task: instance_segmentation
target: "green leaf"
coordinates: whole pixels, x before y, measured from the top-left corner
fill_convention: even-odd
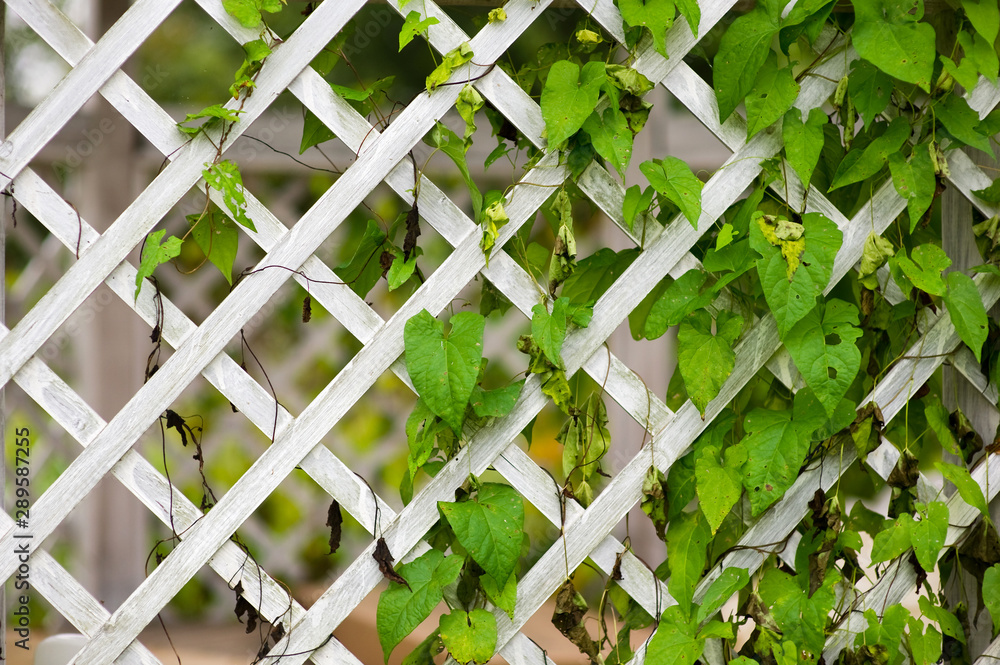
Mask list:
[[[742,494],[742,475],[739,469],[745,461],[732,454],[727,454],[725,464],[720,463],[720,449],[716,446],[706,446],[699,451],[695,467],[698,496],[701,510],[707,519],[712,535],[716,533],[722,523]]]
[[[921,510],[921,519],[912,523],[910,530],[910,535],[913,548],[920,566],[926,571],[933,571],[941,549],[944,545],[948,529],[948,521],[949,513],[947,505],[939,500],[926,505],[926,510]]]
[[[935,115],[950,134],[965,144],[983,151],[993,156],[990,137],[977,130],[980,121],[978,113],[972,109],[964,98],[958,95],[953,94],[947,96],[943,102],[935,106]]]
[[[206,164],[206,168],[202,172],[202,176],[208,185],[222,194],[224,206],[228,209],[234,220],[251,231],[256,232],[255,226],[246,213],[246,202],[241,174],[236,163],[229,160],[223,160],[213,164]]]
[[[782,338],[793,326],[813,309],[817,298],[823,291],[831,278],[834,261],[842,243],[843,235],[834,223],[820,213],[809,213],[802,216],[802,236],[799,240],[783,239],[778,234],[782,232],[780,222],[757,212],[750,224],[750,243],[752,248],[762,256],[757,262],[757,269],[766,300],[777,322],[779,334]],[[787,238],[793,237],[785,232]]]
[[[940,247],[929,243],[915,247],[911,254],[912,260],[900,252],[890,261],[896,263],[905,275],[916,288],[932,295],[943,296],[946,292],[946,286],[942,276],[942,271],[951,265],[951,260]]]
[[[854,305],[838,299],[832,299],[815,307],[789,330],[782,338],[797,367],[828,415],[832,416],[860,369],[861,357],[856,341],[863,332],[858,326],[858,310]]]
[[[888,74],[903,81],[916,84],[925,91],[929,92],[936,50],[934,28],[928,24],[916,21],[920,17],[909,13],[915,4],[912,0],[858,0],[854,2],[856,17],[852,33],[852,43],[860,56]]]
[[[562,296],[569,298],[571,302],[583,304],[596,302],[639,255],[640,251],[637,247],[616,252],[608,247],[603,247],[593,254],[577,262],[575,270],[563,284],[561,292]]]
[[[870,290],[874,290],[878,288],[877,270],[895,253],[891,242],[871,231],[866,239],[858,273],[859,281]]]
[[[808,186],[820,157],[824,143],[824,136],[823,125],[827,124],[828,118],[821,108],[812,108],[805,123],[802,122],[800,109],[790,107],[783,120],[782,130],[786,159],[799,177],[804,186]]]
[[[237,122],[242,111],[237,109],[230,109],[218,104],[206,107],[197,113],[191,114],[187,114],[184,120],[178,123],[178,127],[187,134],[196,134],[200,131],[201,127],[185,127],[183,125],[189,122],[200,119],[207,119],[207,121],[202,127],[207,127],[211,123],[218,120],[229,122]]]
[[[484,254],[487,267],[488,267],[491,251],[495,244],[499,236],[499,230],[510,221],[505,211],[502,198],[498,198],[490,203],[483,212],[482,227],[483,233],[480,246]],[[488,192],[488,195],[493,192]]]
[[[442,641],[454,659],[461,663],[486,663],[491,659],[496,648],[497,636],[496,617],[486,609],[475,609],[469,612],[455,610],[439,618],[439,633]]]
[[[673,156],[668,156],[661,160],[657,159],[641,163],[640,169],[656,191],[678,206],[690,223],[696,229],[701,213],[701,198],[703,183],[693,173],[687,163]]]
[[[732,347],[742,331],[743,317],[727,311],[720,312],[716,324],[717,333],[712,333],[712,317],[704,309],[694,312],[681,322],[678,332],[678,369],[683,377],[689,395],[703,417],[706,407],[718,394],[722,386],[735,367],[735,355]]]
[[[597,111],[591,113],[581,128],[588,134],[597,153],[610,162],[623,177],[631,157],[633,144],[633,136],[626,117],[616,105],[615,107],[606,108],[600,116]]]
[[[426,79],[426,88],[430,92],[448,81],[455,70],[471,60],[474,55],[470,47],[468,42],[463,42],[460,46],[450,51],[443,57],[442,61],[431,73]]]
[[[1000,10],[995,2],[991,0],[962,0],[962,6],[970,22],[979,34],[989,43],[995,42],[1000,30]]]
[[[702,654],[704,649],[705,639],[696,637],[697,625],[687,620],[678,606],[671,606],[664,611],[656,631],[648,643],[645,660],[651,664],[668,663],[672,665],[694,665]]]
[[[815,430],[814,423],[801,423],[792,418],[793,412],[756,409],[747,416],[744,427],[748,434],[738,445],[746,450],[747,460],[743,469],[743,483],[748,492],[753,514],[758,515],[769,506],[782,497],[794,482],[809,449],[811,431]]]
[[[696,620],[699,624],[709,617],[715,614],[732,595],[749,584],[749,575],[747,569],[727,567],[709,587],[704,596],[696,615]]]
[[[969,472],[965,467],[945,462],[936,462],[935,467],[948,481],[955,485],[963,501],[980,512],[986,519],[990,520],[987,502],[980,486],[971,476]]]
[[[511,411],[516,403],[524,383],[523,379],[506,387],[490,390],[483,390],[479,385],[474,388],[470,402],[476,417],[503,417]]]
[[[943,634],[954,638],[964,644],[968,641],[961,623],[954,612],[939,605],[926,596],[921,595],[918,600],[918,604],[921,611],[925,618],[938,623]]]
[[[227,217],[212,209],[203,215],[187,215],[187,221],[192,227],[191,233],[197,245],[206,256],[221,272],[229,284],[232,284],[232,269],[237,252],[239,235],[236,225]]]
[[[961,456],[961,451],[949,424],[949,412],[938,397],[932,394],[924,398],[924,412],[929,427],[933,431],[942,447],[956,456]]]
[[[863,125],[866,129],[879,114],[883,112],[888,106],[893,88],[893,79],[868,62],[860,59],[852,63],[848,83],[850,98],[861,115],[863,120]]]
[[[478,187],[473,179],[467,163],[465,142],[457,134],[438,121],[434,128],[424,137],[424,142],[431,146],[440,150],[454,162],[469,190],[473,208],[474,218],[478,222],[482,213],[483,197]]]
[[[420,13],[416,11],[410,11],[405,18],[403,26],[399,34],[399,51],[401,52],[403,48],[413,40],[415,36],[424,32],[432,25],[440,23],[438,19],[433,17],[429,17],[425,19],[421,19]]]
[[[833,182],[830,187],[830,191],[855,183],[863,181],[875,175],[886,165],[889,155],[900,150],[910,134],[910,126],[904,116],[897,116],[889,125],[884,134],[875,139],[864,148],[857,148],[848,153],[838,167]]]
[[[550,149],[556,149],[567,139],[578,131],[593,112],[597,104],[602,86],[607,79],[604,62],[598,61],[591,61],[585,64],[582,69],[576,64],[567,60],[559,60],[551,66],[541,94],[541,103],[542,115],[546,125],[547,139]]]
[[[1000,177],[997,177],[989,187],[982,189],[972,191],[977,197],[989,203],[1000,203]]]
[[[973,61],[977,71],[981,72],[996,87],[1000,68],[1000,60],[991,40],[987,41],[981,34],[970,35],[967,31],[961,31],[958,36],[958,40],[967,58]]]
[[[619,0],[619,9],[626,24],[631,27],[641,26],[647,28],[652,35],[655,49],[664,57],[668,57],[665,42],[666,31],[672,27],[675,15],[675,0]]]
[[[913,520],[911,514],[905,513],[898,517],[893,525],[880,531],[875,537],[872,549],[872,562],[877,563],[891,560],[897,557],[912,546],[911,535]]]
[[[161,244],[161,240],[165,234],[165,230],[151,232],[147,237],[142,248],[140,263],[136,276],[136,288],[134,298],[137,301],[144,279],[152,275],[157,266],[170,260],[180,254],[182,242],[180,238],[171,237]]]
[[[719,110],[720,122],[725,122],[754,86],[759,71],[764,64],[770,51],[770,45],[772,38],[779,28],[779,21],[761,5],[752,11],[737,18],[723,34],[713,64],[713,79]]]
[[[514,571],[520,555],[524,522],[524,510],[522,498],[511,486],[495,483],[484,483],[470,500],[459,502],[439,502],[438,507],[454,532],[459,542],[476,562],[493,578],[507,580]]]
[[[442,644],[437,629],[429,635],[409,654],[403,659],[401,665],[435,665],[434,658],[442,650]]]
[[[710,304],[714,296],[712,291],[701,292],[708,275],[695,267],[685,273],[664,290],[651,306],[645,323],[643,337],[652,340],[660,337],[671,327],[679,324],[689,314]]]
[[[703,514],[699,511],[682,513],[670,521],[666,533],[666,544],[670,555],[667,560],[670,576],[667,589],[677,602],[684,616],[691,616],[693,594],[707,561],[707,546],[712,537],[710,528]]]
[[[953,271],[947,275],[948,290],[944,297],[952,323],[963,342],[971,349],[977,361],[981,361],[982,349],[988,334],[988,316],[975,283],[969,276],[957,271]]]
[[[390,292],[398,288],[408,281],[415,271],[417,258],[423,251],[417,246],[408,260],[400,250],[393,248],[395,254],[391,265],[386,275],[388,286]]]
[[[303,129],[299,154],[303,154],[307,149],[324,142],[335,138],[335,134],[316,116],[312,112],[307,110],[303,122]]]
[[[337,267],[336,271],[338,275],[359,297],[364,298],[379,280],[382,274],[379,257],[386,240],[386,235],[374,220],[368,220],[365,232],[351,260]]]
[[[430,549],[412,562],[400,565],[398,572],[409,584],[410,588],[392,581],[379,598],[376,619],[376,627],[386,663],[393,649],[421,623],[441,601],[443,597],[442,588],[457,580],[463,565],[463,558],[458,555],[445,556],[438,550]]]
[[[675,0],[678,10],[685,18],[693,35],[697,38],[699,29],[701,16],[700,12],[700,8],[697,0]]]
[[[223,7],[227,13],[234,17],[246,28],[255,28],[259,26],[262,20],[262,16],[260,10],[260,2],[253,0],[223,0]]]
[[[911,234],[932,203],[936,186],[935,171],[928,151],[921,145],[915,149],[911,160],[907,161],[900,152],[889,153],[888,160],[894,186],[898,194],[907,200],[907,207],[910,219],[910,226]]]
[[[562,297],[553,302],[553,312],[549,313],[545,304],[541,303],[532,307],[532,338],[550,362],[558,368],[564,368],[561,356],[561,350],[567,328],[567,313],[570,302],[568,298]]]
[[[408,373],[420,397],[433,412],[446,422],[460,438],[467,406],[477,381],[482,357],[482,348],[485,318],[473,312],[462,312],[451,317],[451,330],[444,333],[444,324],[433,317],[424,309],[418,314],[408,320],[404,328],[405,358]]]
[[[994,629],[994,633],[1000,632],[1000,564],[996,564],[985,571],[982,584],[982,594],[985,607],[989,610],[993,623]]]
[[[771,51],[757,76],[754,85],[745,100],[747,116],[747,139],[773,124],[790,110],[798,94],[799,88],[790,65],[778,69],[776,53]]]

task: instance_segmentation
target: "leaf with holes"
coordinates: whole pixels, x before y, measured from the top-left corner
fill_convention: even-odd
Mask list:
[[[439,633],[442,641],[453,658],[460,663],[485,663],[491,659],[496,648],[497,636],[496,619],[492,613],[484,609],[474,609],[469,612],[456,610],[441,616],[439,622]]]
[[[949,512],[946,503],[939,501],[933,501],[925,507],[917,506],[920,510],[921,519],[913,522],[910,528],[910,535],[913,548],[920,566],[926,571],[933,571],[941,549],[944,545],[948,529]]]
[[[418,34],[422,34],[431,26],[440,23],[438,19],[433,17],[429,17],[425,19],[421,19],[420,13],[416,11],[410,11],[406,17],[398,38],[399,46],[399,52],[414,39]]]
[[[716,397],[735,366],[735,355],[732,347],[742,331],[743,317],[727,311],[721,311],[715,323],[716,333],[712,332],[713,320],[706,310],[697,310],[681,322],[678,332],[678,369],[683,377],[689,395],[703,417],[707,405]]]
[[[181,239],[173,236],[161,244],[161,240],[165,234],[166,230],[160,230],[149,234],[144,242],[141,254],[140,263],[136,276],[136,288],[134,298],[136,302],[145,278],[151,276],[158,265],[169,261],[180,254],[182,243]]]
[[[227,216],[220,214],[214,207],[203,215],[188,215],[186,219],[192,227],[191,234],[198,246],[205,255],[221,272],[229,284],[232,284],[232,269],[237,252],[239,235],[236,225]]]
[[[588,62],[581,68],[574,63],[567,60],[559,60],[551,66],[541,94],[541,104],[542,116],[546,126],[547,139],[550,149],[558,148],[563,142],[578,131],[597,106],[601,88],[607,79],[604,63],[599,61]]]
[[[242,179],[238,166],[230,160],[223,160],[213,164],[206,164],[206,168],[202,172],[203,177],[208,185],[222,194],[224,206],[228,209],[235,221],[252,231],[256,232],[256,228],[247,215],[246,210],[247,206]]]
[[[855,342],[863,332],[858,326],[858,310],[854,305],[838,299],[832,299],[818,305],[788,331],[782,338],[797,367],[828,415],[832,416],[860,369],[861,353]]]
[[[860,56],[888,74],[903,81],[916,84],[925,91],[929,92],[935,57],[935,30],[929,23],[918,22],[919,16],[909,13],[915,4],[912,0],[875,0],[854,3],[856,17],[852,33],[852,43]]]
[[[443,323],[424,310],[407,321],[404,329],[405,359],[408,373],[420,397],[431,411],[446,421],[456,435],[460,436],[468,404],[477,380],[482,360],[482,347],[485,319],[481,315],[465,311],[450,318],[451,329],[445,334]]]
[[[961,272],[953,271],[947,275],[948,289],[944,297],[952,323],[963,342],[971,349],[977,361],[981,362],[982,349],[988,335],[988,316],[975,283],[971,278]]]
[[[697,229],[698,221],[701,215],[701,199],[703,184],[694,174],[685,162],[675,157],[668,156],[661,160],[656,159],[642,163],[639,168],[656,191],[678,206],[693,227]]]
[[[804,186],[808,185],[819,160],[824,144],[824,132],[823,127],[828,121],[826,114],[819,108],[811,109],[805,122],[802,121],[800,109],[792,107],[785,115],[782,126],[782,134],[785,147],[786,158],[800,179]]]
[[[785,239],[778,234],[782,232],[779,222],[757,212],[750,224],[750,242],[752,249],[762,256],[756,264],[766,300],[777,322],[779,333],[783,338],[790,329],[813,309],[817,297],[822,294],[832,275],[833,264],[844,238],[836,224],[818,212],[802,216],[802,237],[795,241],[793,233],[784,233]],[[801,250],[796,243],[805,241]]]
[[[439,510],[452,528],[459,542],[476,562],[494,579],[507,580],[514,571],[520,555],[524,522],[524,507],[520,495],[511,486],[495,483],[484,483],[470,500],[459,502],[438,502]]]
[[[631,27],[641,26],[647,28],[652,36],[655,49],[663,56],[667,57],[665,41],[666,31],[672,27],[676,11],[674,0],[619,0],[619,9],[626,24]]]
[[[422,622],[443,599],[443,588],[457,580],[463,565],[463,558],[458,555],[446,556],[437,550],[430,549],[412,562],[400,565],[398,573],[410,584],[410,588],[393,582],[380,596],[376,616],[376,627],[386,663],[394,648]]]

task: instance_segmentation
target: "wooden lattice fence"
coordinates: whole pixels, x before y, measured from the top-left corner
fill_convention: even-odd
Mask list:
[[[138,0],[95,45],[50,0],[8,0],[6,4],[74,68],[0,146],[0,183],[79,259],[0,341],[0,385],[13,380],[84,448],[80,455],[32,506],[28,528],[19,528],[8,514],[1,517],[0,576],[8,580],[18,571],[17,543],[30,533],[32,586],[90,640],[74,663],[159,662],[135,637],[206,563],[243,594],[264,619],[285,625],[285,637],[270,651],[282,662],[359,663],[330,633],[383,578],[370,548],[350,564],[308,611],[292,601],[279,583],[252,565],[230,537],[292,470],[299,466],[362,525],[376,530],[399,560],[411,559],[429,548],[422,539],[439,518],[438,501],[449,501],[468,476],[494,468],[563,534],[519,580],[515,617],[496,610],[499,654],[510,663],[548,663],[545,653],[519,630],[586,558],[608,574],[620,566],[620,586],[654,617],[674,602],[665,585],[610,532],[642,498],[642,483],[651,461],[665,473],[764,365],[792,389],[802,384],[770,316],[757,321],[736,347],[736,367],[703,416],[690,401],[674,412],[604,346],[605,340],[666,275],[678,277],[699,263],[689,251],[782,148],[780,132],[761,132],[747,143],[745,120],[737,113],[720,124],[713,90],[683,59],[698,40],[683,20],[667,31],[667,59],[647,43],[633,65],[650,80],[664,86],[734,153],[704,186],[702,212],[695,228],[686,222],[630,229],[622,218],[623,187],[602,165],[593,162],[577,180],[582,191],[643,250],[596,304],[589,327],[573,330],[562,347],[567,376],[582,368],[646,430],[650,439],[587,507],[560,499],[560,486],[513,441],[547,402],[536,375],[528,379],[513,412],[469,436],[468,444],[397,514],[323,443],[323,437],[387,369],[409,383],[402,355],[404,323],[423,309],[437,315],[476,276],[483,275],[529,317],[539,298],[535,282],[510,256],[496,249],[487,266],[478,225],[428,180],[419,189],[419,213],[455,250],[400,309],[385,322],[313,254],[324,240],[383,181],[412,203],[413,170],[406,154],[455,103],[461,87],[453,84],[419,96],[379,133],[308,65],[366,1],[326,0],[268,58],[227,139],[231,143],[287,89],[359,156],[310,210],[289,229],[247,191],[247,212],[257,226],[248,235],[268,253],[262,263],[300,268],[301,273],[268,269],[243,280],[200,326],[164,298],[161,315],[150,288],[133,301],[136,268],[125,258],[201,178],[204,164],[216,158],[215,136],[188,137],[121,68],[181,0]],[[95,92],[105,97],[170,162],[105,233],[99,233],[28,166],[39,151]],[[111,615],[43,548],[44,541],[107,473],[113,475],[165,523],[172,523],[183,540],[121,607]],[[289,278],[296,279],[365,346],[297,418],[286,411],[222,349]],[[36,354],[102,281],[151,326],[161,319],[163,338],[176,352],[107,423]],[[200,374],[274,442],[208,513],[203,513],[131,446]],[[468,81],[535,146],[545,148],[545,125],[538,105],[495,62],[553,0],[509,0],[505,19],[468,36],[446,13],[429,0],[418,11],[439,21],[428,32],[433,47],[443,54],[468,41],[476,57],[451,77],[456,82]],[[831,489],[855,457],[850,446],[832,463],[808,467],[781,500],[760,517],[697,586],[696,601],[726,567],[756,571],[774,551],[794,565],[795,530],[817,488]],[[921,338],[870,394],[887,423],[904,409],[912,394],[946,361],[994,405],[997,394],[960,340],[945,310],[925,311]],[[824,213],[844,233],[830,285],[856,267],[870,232],[882,233],[907,205],[888,181],[849,219],[815,190],[807,198],[795,177],[771,187],[794,208]],[[526,224],[569,174],[558,151],[549,151],[505,198],[509,223],[500,230],[497,249]],[[861,610],[895,604],[915,587],[916,571],[904,555],[863,595],[841,590]],[[990,218],[1000,210],[970,193],[993,182],[963,151],[951,151],[949,185]],[[857,55],[848,47],[846,57],[831,59],[804,82],[795,106],[809,110],[828,97]],[[580,4],[615,40],[626,41],[621,18],[613,0],[586,1]],[[204,11],[241,44],[259,37],[227,14],[219,0],[197,0]],[[961,539],[978,515],[955,493],[949,499],[949,545]],[[827,663],[867,624],[859,610],[848,615],[826,644]],[[1000,458],[991,454],[971,472],[990,501],[999,489]],[[982,118],[1000,101],[999,88],[984,79],[966,97]],[[732,8],[733,0],[701,0],[700,36],[708,32]],[[900,453],[886,440],[866,460],[884,479],[892,472]],[[1000,299],[1000,278],[984,273],[974,279],[987,309]],[[1000,657],[1000,640],[978,662]],[[828,29],[820,43],[844,39]],[[704,658],[722,662],[711,648]]]

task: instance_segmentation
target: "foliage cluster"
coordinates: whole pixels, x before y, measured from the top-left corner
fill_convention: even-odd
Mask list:
[[[940,200],[949,176],[949,152],[967,146],[992,154],[1000,113],[978,114],[964,93],[984,81],[997,85],[1000,11],[991,0],[948,0],[948,11],[925,14],[923,0],[856,0],[846,12],[835,0],[763,1],[702,38],[697,52],[708,65],[720,123],[745,129],[748,143],[781,135],[781,154],[766,160],[750,192],[716,219],[702,209],[703,182],[683,160],[668,155],[639,165],[645,183],[625,183],[620,221],[640,246],[578,257],[574,218],[586,198],[576,181],[595,163],[625,177],[636,137],[649,118],[651,82],[633,66],[642,52],[667,56],[667,36],[677,23],[698,34],[702,14],[697,0],[617,0],[626,41],[619,43],[586,15],[568,42],[548,44],[527,64],[496,63],[540,104],[547,148],[539,148],[488,103],[464,73],[475,57],[468,43],[442,55],[426,79],[426,95],[459,84],[456,109],[466,126],[463,135],[438,122],[423,141],[452,160],[469,194],[486,261],[499,250],[512,188],[481,192],[466,157],[484,115],[497,142],[484,168],[504,159],[526,172],[555,150],[570,176],[542,209],[553,237],[550,249],[530,240],[530,225],[502,245],[539,286],[529,331],[516,342],[531,376],[567,419],[559,433],[561,498],[589,506],[601,490],[611,439],[601,387],[586,393],[574,384],[562,347],[574,330],[588,327],[598,300],[665,226],[688,223],[702,235],[692,251],[700,266],[658,284],[628,318],[635,340],[654,340],[676,327],[678,363],[667,396],[672,409],[691,402],[704,418],[736,368],[740,343],[752,326],[772,322],[802,381],[795,392],[764,369],[746,384],[667,473],[651,465],[642,488],[642,507],[667,545],[667,559],[655,568],[676,602],[652,618],[609,577],[600,604],[596,639],[584,623],[590,607],[569,576],[557,596],[553,623],[594,662],[621,663],[632,658],[631,631],[659,624],[646,649],[647,663],[697,662],[710,638],[722,640],[729,663],[820,662],[829,637],[852,612],[840,582],[855,583],[867,574],[859,558],[865,533],[874,565],[904,557],[919,571],[920,613],[896,606],[863,613],[869,625],[838,657],[842,663],[970,662],[968,635],[978,613],[987,610],[1000,630],[1000,545],[983,490],[970,475],[984,445],[961,411],[946,409],[937,378],[915,392],[904,418],[885,423],[871,392],[921,337],[924,321],[943,310],[992,383],[1000,379],[1000,330],[986,313],[975,278],[954,269],[941,244]],[[386,550],[379,562],[391,582],[379,601],[378,630],[385,657],[444,600],[450,611],[404,663],[429,663],[444,648],[459,662],[487,662],[496,649],[498,613],[514,616],[522,554],[526,548],[523,499],[509,485],[471,477],[453,501],[439,502],[440,519],[426,539],[431,548],[395,569]],[[406,422],[407,471],[400,488],[404,503],[466,445],[471,434],[516,410],[523,380],[488,388],[483,345],[487,322],[504,316],[511,303],[484,279],[479,312],[454,313],[447,326],[425,310],[405,324],[405,367],[420,398]],[[222,0],[229,13],[261,37],[244,45],[246,57],[230,90],[234,101],[187,116],[180,129],[218,142],[218,158],[203,169],[207,204],[183,239],[151,233],[143,247],[136,297],[156,266],[173,258],[189,236],[230,282],[240,227],[254,232],[237,164],[221,157],[226,139],[269,56],[281,45],[263,19],[283,8],[279,0]],[[726,568],[696,594],[699,581],[763,513],[784,497],[804,468],[852,459],[856,476],[874,492],[889,484],[891,496],[888,519],[855,502],[849,511],[845,489],[817,490],[800,525],[794,568],[773,554],[759,570]],[[340,279],[363,298],[384,278],[391,290],[421,285],[420,212],[416,203],[389,226],[371,220],[351,260],[336,269]],[[857,269],[834,282],[845,236],[836,222],[807,203],[822,196],[847,217],[853,217],[880,187],[890,182],[907,207],[882,235],[871,230]],[[920,488],[918,471],[934,467],[983,518],[961,543],[947,542],[950,504]],[[390,80],[332,89],[358,111],[388,125],[380,104]],[[404,0],[400,51],[425,38],[439,22],[414,0]],[[973,270],[1000,276],[1000,234],[996,215],[972,227],[987,263]],[[975,577],[980,597],[951,600],[927,581],[931,572]],[[900,450],[899,464],[886,481],[869,468],[868,456],[885,438]],[[332,41],[312,65],[322,74],[351,64],[342,51],[350,26]],[[302,152],[336,137],[316,116],[304,115]],[[846,65],[822,100],[799,92],[836,61]],[[1000,179],[973,194],[987,204],[1000,204]],[[735,628],[750,620],[753,635],[737,646]],[[421,168],[414,158],[414,199],[420,194]],[[502,7],[483,17],[489,23],[507,20]],[[618,634],[607,631],[606,612],[617,615]],[[737,608],[727,619],[720,610],[735,595]],[[803,192],[801,208],[787,203]]]

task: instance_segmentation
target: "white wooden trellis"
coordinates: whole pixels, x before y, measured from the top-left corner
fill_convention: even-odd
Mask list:
[[[228,538],[292,469],[299,465],[368,529],[376,508],[368,488],[321,441],[333,426],[388,368],[407,381],[401,356],[403,324],[422,308],[438,314],[477,273],[486,277],[526,314],[540,297],[529,276],[501,251],[485,266],[476,225],[438,189],[426,180],[420,189],[421,215],[455,248],[450,257],[389,321],[384,321],[344,285],[310,283],[309,292],[366,346],[297,418],[275,407],[268,393],[221,350],[290,275],[284,271],[264,271],[243,282],[199,327],[165,300],[163,337],[177,352],[114,418],[106,423],[35,354],[101,281],[151,324],[156,314],[148,288],[132,303],[135,268],[124,258],[196,182],[216,148],[203,136],[187,144],[171,118],[119,69],[181,0],[138,0],[96,46],[47,0],[8,0],[7,5],[75,68],[0,146],[0,185],[13,184],[13,195],[64,244],[75,249],[80,232],[80,259],[16,326],[0,331],[0,385],[13,379],[85,448],[32,509],[31,533],[41,543],[108,472],[114,475],[163,521],[174,520],[184,540],[112,616],[40,547],[31,557],[37,590],[91,640],[74,663],[157,662],[135,636],[206,562],[233,585],[240,578],[247,597],[269,621],[286,623],[287,635],[273,650],[285,662],[359,662],[330,633],[382,579],[369,547],[306,612],[264,572],[244,565],[244,555]],[[512,440],[546,403],[536,378],[529,379],[513,413],[471,436],[470,444],[398,515],[379,499],[380,532],[397,558],[410,558],[426,548],[421,539],[437,519],[437,501],[449,499],[468,473],[494,468],[564,533],[522,579],[513,621],[498,611],[499,651],[511,663],[545,663],[543,651],[518,631],[555,591],[566,573],[588,558],[608,572],[624,547],[608,534],[637,501],[650,458],[665,472],[741,388],[765,364],[792,386],[796,378],[768,315],[737,346],[737,367],[703,420],[690,403],[673,413],[602,343],[665,274],[679,275],[698,263],[687,251],[760,172],[759,162],[781,150],[780,134],[763,132],[746,144],[744,120],[736,114],[720,125],[711,88],[681,60],[697,41],[682,20],[667,35],[668,60],[645,44],[634,66],[685,104],[734,154],[705,186],[703,212],[695,230],[683,220],[647,230],[645,250],[597,303],[591,325],[568,336],[563,352],[568,370],[588,371],[653,437],[586,509],[570,501],[562,519],[557,486]],[[259,230],[250,236],[268,253],[264,263],[298,267],[313,280],[336,280],[331,270],[312,253],[382,180],[411,202],[412,171],[405,154],[455,102],[460,86],[447,86],[417,98],[379,135],[307,65],[365,2],[361,0],[324,1],[268,59],[230,137],[234,139],[287,88],[360,157],[290,231],[250,194],[248,212]],[[76,212],[27,166],[33,158],[95,91],[112,103],[171,163],[103,235],[84,222],[81,233]],[[202,374],[264,432],[277,428],[275,442],[207,515],[203,515],[130,447],[197,375]],[[510,0],[505,22],[487,25],[469,41],[477,60],[454,75],[453,81],[470,80],[530,141],[543,148],[541,111],[493,62],[553,1]],[[756,570],[766,558],[766,545],[788,539],[817,486],[830,488],[854,456],[849,451],[841,461],[805,471],[784,498],[751,525],[737,548],[700,582],[699,594],[729,565]],[[924,321],[923,338],[871,393],[888,421],[959,344],[946,312]],[[868,231],[883,231],[906,206],[887,182],[851,220],[811,191],[807,206],[829,216],[845,234],[834,268],[833,284],[857,263]],[[498,248],[520,228],[568,175],[557,154],[549,152],[505,202],[511,221],[502,231]],[[622,560],[623,588],[651,613],[673,603],[665,588],[633,555]],[[594,163],[580,177],[581,189],[621,227],[622,186]],[[988,216],[999,211],[970,195],[991,182],[962,152],[950,152],[951,184]],[[895,602],[911,587],[915,572],[903,558],[858,603],[861,608]],[[809,109],[828,96],[854,54],[824,64],[803,86],[796,106]],[[429,29],[430,42],[442,54],[470,38],[430,0],[420,10],[441,22]],[[582,5],[614,38],[623,39],[621,19],[611,0],[586,1]],[[8,578],[16,568],[13,520],[0,517],[0,574]],[[949,544],[957,541],[977,516],[957,495],[950,496]],[[241,43],[258,37],[229,18],[218,0],[197,0],[206,12]],[[996,395],[965,351],[951,355],[953,365],[995,404]],[[992,455],[972,472],[991,500],[997,494],[1000,461]],[[967,97],[972,107],[984,116],[1000,99],[999,91],[983,80]],[[699,35],[710,29],[733,6],[733,0],[703,0]],[[850,641],[860,615],[852,612],[828,642],[827,663]],[[986,306],[1000,300],[1000,279],[986,275],[975,278]],[[878,471],[887,476],[898,454],[887,441],[872,456]],[[797,207],[804,194],[793,182],[775,189]]]

